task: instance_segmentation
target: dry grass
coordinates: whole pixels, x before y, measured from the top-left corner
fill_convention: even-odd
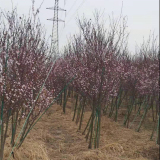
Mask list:
[[[15,160],[158,160],[158,146],[153,141],[149,141],[150,132],[146,131],[141,133],[138,133],[131,129],[124,128],[119,124],[104,116],[102,118],[100,145],[100,149],[90,150],[88,148],[88,144],[85,140],[85,137],[82,132],[87,122],[90,115],[90,112],[87,111],[84,116],[84,120],[82,126],[82,131],[77,131],[78,127],[72,120],[73,112],[71,108],[72,104],[68,102],[68,106],[66,110],[66,114],[62,114],[62,107],[55,105],[47,111],[47,112],[43,117],[36,125],[33,129],[29,134],[22,146],[19,150],[15,151]],[[7,140],[7,144],[5,150],[5,158],[7,159],[10,151],[9,144],[9,140]]]

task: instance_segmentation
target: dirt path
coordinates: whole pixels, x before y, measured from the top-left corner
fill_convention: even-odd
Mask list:
[[[131,129],[127,129],[114,122],[106,117],[102,117],[101,133],[100,142],[100,148],[95,150],[88,150],[88,144],[85,140],[85,137],[82,132],[86,124],[90,114],[91,113],[87,112],[85,114],[84,120],[81,131],[77,131],[78,127],[72,120],[73,113],[71,109],[67,109],[65,114],[62,113],[62,107],[55,105],[51,108],[50,108],[44,116],[36,125],[30,133],[22,146],[15,154],[16,160],[78,160],[130,160],[134,159],[141,160],[158,160],[158,146],[153,141],[149,141],[149,137],[148,133],[137,133]],[[6,151],[5,155],[6,157],[9,151]],[[69,104],[69,108],[71,108],[71,104]]]

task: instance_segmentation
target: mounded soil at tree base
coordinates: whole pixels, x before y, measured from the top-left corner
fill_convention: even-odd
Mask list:
[[[128,129],[110,119],[106,116],[102,116],[101,130],[100,145],[99,149],[88,149],[88,142],[86,142],[85,135],[81,135],[86,125],[91,113],[89,112],[85,112],[81,131],[77,131],[79,126],[72,120],[73,114],[73,104],[69,102],[67,105],[67,107],[65,115],[62,111],[62,107],[58,105],[53,105],[46,113],[42,118],[34,127],[30,132],[28,136],[25,140],[20,149],[14,151],[15,158],[11,160],[159,160],[159,147],[155,141],[150,141],[149,139],[151,132],[146,131],[140,132],[136,132],[132,129]],[[9,148],[10,138],[7,138],[7,144],[5,150],[4,159],[8,160],[8,156],[11,150],[10,146]]]

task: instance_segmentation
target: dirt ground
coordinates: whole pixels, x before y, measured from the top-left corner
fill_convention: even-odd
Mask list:
[[[88,143],[85,139],[85,135],[82,135],[82,132],[88,120],[91,113],[87,112],[85,113],[81,131],[77,131],[79,126],[74,122],[72,120],[73,114],[72,103],[69,102],[67,105],[66,114],[62,113],[62,108],[57,105],[53,105],[31,131],[28,136],[19,150],[15,150],[15,158],[11,160],[159,160],[159,148],[155,141],[149,141],[150,132],[146,131],[140,133],[136,132],[132,129],[128,129],[110,119],[106,116],[102,116],[101,134],[100,141],[100,145],[99,149],[88,149]],[[9,147],[9,141],[8,140],[5,150],[5,154],[4,156],[6,160],[11,150]]]

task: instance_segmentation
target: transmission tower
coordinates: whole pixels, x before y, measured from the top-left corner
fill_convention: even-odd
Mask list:
[[[54,7],[47,8],[45,9],[49,9],[54,10],[54,15],[52,19],[46,19],[49,20],[53,21],[52,32],[51,44],[50,53],[53,58],[57,58],[55,57],[59,56],[59,42],[58,27],[58,23],[61,22],[65,22],[65,21],[58,18],[59,14],[58,15],[59,11],[66,11],[66,10],[59,7],[59,0],[55,0],[55,4]]]

